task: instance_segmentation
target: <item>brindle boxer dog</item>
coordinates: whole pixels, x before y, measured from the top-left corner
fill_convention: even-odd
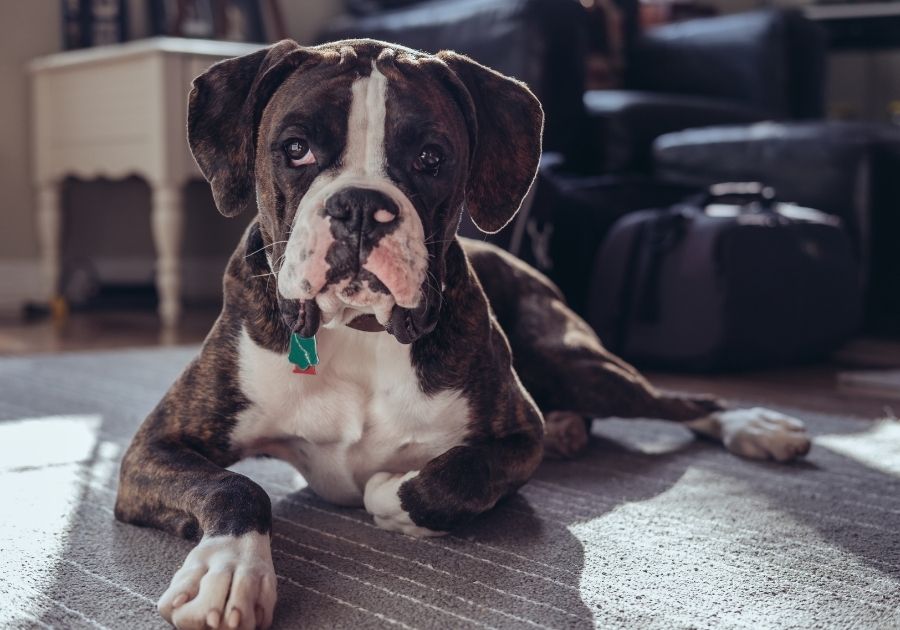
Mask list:
[[[542,109],[527,87],[455,53],[426,54],[368,39],[307,48],[286,40],[262,51],[216,64],[195,80],[190,97],[188,129],[191,148],[223,215],[256,214],[228,265],[224,282],[224,307],[199,354],[141,426],[122,462],[116,518],[199,541],[158,602],[161,614],[179,628],[269,627],[277,595],[270,549],[272,520],[269,496],[256,483],[225,468],[243,458],[266,454],[293,463],[317,494],[340,505],[363,505],[379,526],[416,536],[441,535],[491,508],[527,481],[546,452],[568,458],[587,443],[586,418],[609,416],[660,418],[680,422],[743,456],[787,460],[806,453],[810,443],[800,422],[767,410],[728,410],[715,399],[672,396],[658,392],[629,365],[606,351],[590,328],[566,306],[559,291],[543,276],[496,248],[456,238],[463,206],[485,232],[496,232],[512,219],[534,178],[541,148]],[[321,361],[317,375],[295,375],[286,357],[292,332],[318,337]]]

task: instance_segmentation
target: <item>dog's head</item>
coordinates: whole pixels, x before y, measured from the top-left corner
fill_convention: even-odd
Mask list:
[[[539,158],[543,115],[536,97],[523,85],[450,51],[431,55],[372,40],[353,40],[309,48],[287,40],[255,53],[218,63],[194,81],[188,116],[189,143],[198,164],[211,185],[218,209],[228,217],[246,210],[259,213],[259,227],[270,268],[276,274],[279,305],[286,324],[308,337],[320,326],[342,325],[364,313],[371,315],[401,342],[408,343],[434,329],[442,300],[445,252],[454,238],[464,204],[478,227],[490,233],[501,229],[516,213],[533,180]]]

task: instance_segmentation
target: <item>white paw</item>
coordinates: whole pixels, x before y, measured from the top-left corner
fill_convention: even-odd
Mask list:
[[[180,630],[207,629],[240,629],[267,628],[271,625],[276,598],[276,578],[272,562],[269,536],[254,532],[238,536],[206,536],[189,554],[157,604],[162,616]]]
[[[373,515],[376,525],[387,530],[400,532],[410,536],[419,537],[430,537],[443,535],[447,532],[436,531],[418,526],[413,522],[406,511],[402,508],[398,492],[400,485],[407,480],[417,475],[419,471],[412,471],[405,474],[377,473],[368,480],[365,487],[364,498],[365,509]]]
[[[787,461],[806,455],[810,449],[811,441],[802,421],[772,410],[758,408],[727,410],[714,415],[720,426],[722,442],[729,451],[744,457],[759,459],[774,459],[781,462]]]

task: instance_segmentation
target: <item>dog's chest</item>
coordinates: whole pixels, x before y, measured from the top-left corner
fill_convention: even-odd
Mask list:
[[[335,330],[321,329],[318,335],[320,364],[317,375],[295,375],[286,356],[258,347],[244,330],[239,343],[239,376],[241,388],[251,404],[240,413],[231,440],[244,456],[266,454],[289,461],[299,470],[316,493],[332,502],[352,505],[361,503],[366,481],[377,472],[403,473],[419,469],[429,460],[464,441],[469,423],[469,405],[460,392],[442,392],[429,397],[422,392],[410,361],[409,349],[387,334],[362,332],[344,327]]]

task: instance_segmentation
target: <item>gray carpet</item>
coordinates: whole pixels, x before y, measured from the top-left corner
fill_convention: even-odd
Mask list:
[[[466,628],[584,628],[591,627],[664,628],[900,628],[900,431],[897,424],[781,408],[807,419],[817,440],[807,463],[789,466],[742,461],[709,444],[694,442],[683,429],[655,422],[596,421],[590,454],[575,463],[547,463],[522,493],[463,531],[444,539],[416,540],[375,529],[363,511],[330,507],[302,488],[303,480],[279,462],[255,462],[237,467],[262,483],[272,494],[276,512],[274,558],[281,595],[275,617],[280,628]],[[2,359],[0,370],[0,628],[161,628],[154,604],[190,545],[161,533],[116,523],[112,516],[117,461],[132,432],[192,354],[190,348]]]

